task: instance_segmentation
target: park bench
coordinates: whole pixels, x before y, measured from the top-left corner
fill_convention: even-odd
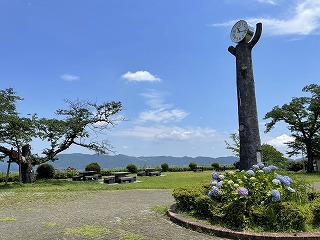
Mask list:
[[[130,182],[135,182],[136,180],[136,176],[127,176],[123,177],[120,177],[119,179],[119,183],[129,182],[132,183]]]

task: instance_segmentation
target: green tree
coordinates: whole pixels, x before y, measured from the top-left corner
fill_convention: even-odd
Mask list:
[[[85,168],[85,171],[96,171],[98,173],[102,172],[101,171],[101,166],[96,162],[91,162],[93,163],[89,163]]]
[[[98,137],[102,135],[106,135],[106,131],[110,130],[110,128],[115,126],[117,121],[124,120],[121,118],[114,118],[114,116],[121,111],[122,107],[121,102],[110,102],[99,104],[88,101],[78,101],[80,100],[72,101],[68,100],[65,102],[69,105],[69,109],[58,109],[55,114],[63,119],[51,119],[43,118],[39,119],[38,124],[39,135],[42,140],[47,140],[51,146],[43,150],[45,157],[37,159],[40,163],[52,160],[56,160],[56,155],[67,149],[72,145],[75,145],[83,147],[101,154],[108,154],[111,150],[111,146],[109,145],[107,140],[93,140],[96,139],[100,139]]]
[[[287,124],[290,131],[295,140],[286,144],[293,150],[287,153],[290,155],[294,155],[305,151],[307,155],[307,172],[313,172],[313,164],[316,156],[319,155],[320,135],[320,86],[316,84],[311,84],[304,87],[302,91],[310,93],[312,97],[294,97],[290,103],[285,104],[281,107],[275,106],[271,111],[266,114],[264,119],[271,119],[271,121],[266,124],[266,132],[269,132],[277,122],[283,121]]]
[[[36,115],[34,115],[29,118],[20,116],[17,111],[16,106],[17,102],[23,100],[21,97],[17,96],[12,87],[4,90],[0,90],[0,150],[1,154],[0,158],[2,159],[9,155],[9,163],[14,162],[19,165],[19,174],[20,182],[30,182],[34,180],[34,177],[31,162],[31,157],[29,153],[29,149],[28,143],[32,141],[32,138],[37,137],[36,128],[35,123],[37,119]],[[7,180],[8,178],[9,171],[7,174]]]
[[[72,145],[77,145],[102,154],[105,154],[111,151],[111,147],[106,140],[100,140],[100,136],[106,135],[107,131],[114,127],[117,121],[124,120],[121,118],[115,118],[115,115],[121,111],[122,107],[121,102],[110,102],[99,104],[88,101],[65,101],[69,105],[67,109],[59,109],[55,112],[59,119],[38,118],[36,114],[26,117],[22,116],[17,112],[16,105],[17,101],[24,100],[15,94],[12,88],[0,90],[0,158],[2,159],[8,156],[11,162],[16,162],[19,166],[20,178],[22,182],[32,182],[33,178],[33,166],[39,164],[52,160],[56,160],[56,155],[67,149]],[[48,142],[50,146],[44,149],[41,156],[31,154],[30,148],[30,144],[34,138],[39,138]]]
[[[195,162],[190,162],[189,165],[189,167],[192,171],[196,169],[197,165]]]
[[[54,175],[55,171],[54,167],[53,166],[53,165],[46,163],[39,165],[36,171],[37,175],[37,178],[40,179],[52,179]]]
[[[161,171],[163,172],[167,172],[169,170],[169,166],[168,163],[165,163],[161,164]]]
[[[268,165],[274,165],[280,168],[285,169],[287,168],[289,163],[288,159],[283,156],[283,154],[274,147],[268,144],[262,144],[261,149],[262,158],[263,162],[267,164]]]
[[[137,173],[138,171],[138,169],[136,165],[134,164],[130,164],[128,165],[127,165],[126,169],[131,173]]]
[[[230,137],[233,143],[232,145],[226,140],[225,139],[226,148],[232,151],[233,153],[236,157],[240,157],[240,138],[238,134],[236,133],[232,133],[231,132]]]
[[[275,165],[281,168],[286,168],[288,164],[288,160],[284,157],[282,153],[272,146],[268,144],[262,144],[261,149],[262,158],[263,162],[269,165]],[[226,141],[225,142],[227,146],[227,149],[231,150],[234,154],[235,156],[239,157],[240,149],[240,142],[239,135],[235,133],[230,134],[230,136],[233,143],[231,144]]]

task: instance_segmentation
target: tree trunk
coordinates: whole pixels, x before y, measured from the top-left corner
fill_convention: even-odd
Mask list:
[[[314,159],[314,154],[312,150],[312,145],[309,146],[309,145],[306,146],[307,152],[307,156],[308,160],[307,163],[307,167],[306,172],[308,173],[312,173],[314,170],[314,165],[313,167]]]
[[[262,29],[262,24],[258,22],[255,34],[251,42],[240,42],[236,47],[230,46],[227,50],[236,57],[236,73],[237,85],[238,107],[239,134],[240,142],[240,162],[239,166],[240,170],[248,170],[255,164],[261,161],[261,143],[259,131],[257,110],[255,92],[255,88],[252,61],[252,49],[258,41],[261,35]]]
[[[24,145],[22,148],[22,154],[21,171],[22,183],[33,183],[35,180],[35,178],[32,164],[31,163],[31,157],[30,159],[31,152],[30,148],[31,149],[30,145]]]

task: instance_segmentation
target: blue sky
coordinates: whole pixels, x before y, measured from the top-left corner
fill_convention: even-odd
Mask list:
[[[117,153],[135,156],[165,155],[178,156],[206,156],[215,157],[233,155],[226,147],[224,141],[229,139],[230,134],[238,131],[235,64],[235,57],[226,50],[232,43],[229,36],[232,25],[241,18],[255,25],[258,21],[263,23],[262,37],[253,50],[253,62],[261,141],[275,146],[278,150],[285,151],[284,142],[291,138],[285,124],[279,124],[266,135],[263,116],[275,106],[287,103],[294,97],[303,96],[301,88],[312,83],[319,84],[320,76],[319,60],[320,0],[241,0],[94,0],[0,0],[0,89],[12,87],[25,100],[17,105],[21,114],[36,113],[41,117],[53,118],[56,109],[67,107],[63,100],[122,101],[124,108],[121,115],[127,119],[108,132],[107,139]],[[33,142],[33,152],[38,154],[45,145],[41,142]],[[89,153],[81,148],[71,148],[66,153],[76,152]]]

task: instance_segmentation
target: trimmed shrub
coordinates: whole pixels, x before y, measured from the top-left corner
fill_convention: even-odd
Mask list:
[[[56,179],[65,179],[72,178],[74,176],[79,175],[79,171],[75,170],[77,169],[70,168],[68,168],[62,171],[58,170],[55,170],[54,177]]]
[[[169,170],[169,166],[168,163],[163,163],[162,165],[161,163],[161,168],[162,172],[167,172]]]
[[[52,179],[54,175],[55,170],[53,166],[51,164],[45,163],[41,165],[37,168],[36,173],[38,174],[36,175],[38,179]]]
[[[289,162],[288,171],[292,171],[297,172],[303,169],[303,162],[299,161],[291,161]]]
[[[220,170],[219,169],[220,166],[218,162],[213,162],[211,166],[216,170]]]
[[[133,164],[129,164],[126,168],[130,173],[137,173],[138,171],[138,170],[137,166]]]
[[[207,194],[209,190],[209,185],[205,184],[198,184],[193,186],[181,187],[173,190],[173,196],[177,202],[177,206],[180,210],[185,211],[206,212],[210,203],[212,203],[212,199],[210,197],[206,198]],[[200,206],[199,203],[202,200],[206,200],[200,203]]]
[[[176,167],[169,167],[168,171],[171,172],[181,172],[190,171],[190,168],[188,167],[174,166]]]
[[[101,169],[100,165],[96,162],[93,162],[89,164],[85,167],[86,172],[87,171],[97,171],[95,172],[100,173]]]
[[[197,164],[194,162],[190,162],[189,165],[189,167],[192,171],[196,169],[195,168],[197,167]]]

